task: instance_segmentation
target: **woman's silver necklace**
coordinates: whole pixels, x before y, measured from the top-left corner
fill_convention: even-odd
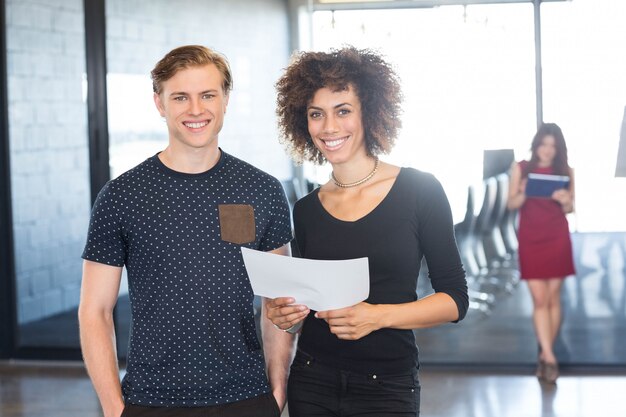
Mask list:
[[[368,175],[361,179],[354,182],[348,183],[343,183],[338,181],[335,176],[332,170],[330,175],[332,180],[338,187],[345,188],[349,188],[357,186],[362,184],[366,182],[372,178],[376,173],[378,169],[379,165],[379,161],[378,157],[375,157],[375,165],[372,171]]]

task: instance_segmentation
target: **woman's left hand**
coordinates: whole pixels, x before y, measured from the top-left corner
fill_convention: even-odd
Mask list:
[[[567,213],[571,212],[573,208],[573,198],[572,194],[569,190],[563,189],[558,190],[554,191],[551,197],[563,207],[563,211]]]
[[[331,333],[335,334],[339,339],[350,340],[357,340],[382,327],[379,323],[379,315],[378,306],[362,302],[353,306],[340,309],[317,312],[316,317],[324,320],[328,323]]]

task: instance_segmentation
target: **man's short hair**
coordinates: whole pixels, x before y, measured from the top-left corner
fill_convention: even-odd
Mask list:
[[[174,49],[168,53],[159,61],[151,72],[151,76],[153,84],[153,90],[156,94],[160,94],[162,90],[162,83],[173,77],[178,71],[191,67],[202,66],[211,64],[215,65],[221,74],[223,79],[222,86],[224,95],[228,95],[232,89],[232,76],[229,64],[225,56],[204,46],[198,45],[186,45]]]

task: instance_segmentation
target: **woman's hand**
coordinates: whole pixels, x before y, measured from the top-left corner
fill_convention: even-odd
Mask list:
[[[283,330],[287,330],[300,322],[306,318],[310,311],[308,307],[304,305],[295,305],[295,299],[290,297],[280,297],[273,299],[268,299],[266,305],[266,316],[274,325]]]
[[[573,195],[569,190],[565,189],[561,189],[553,191],[551,198],[557,202],[561,205],[565,213],[570,213],[573,209]]]
[[[362,302],[353,306],[340,309],[317,312],[316,317],[324,320],[328,323],[331,333],[335,334],[339,339],[350,340],[356,340],[360,339],[374,331],[384,327],[379,324],[379,317],[378,306]]]
[[[522,175],[521,169],[518,163],[514,162],[511,168],[511,176],[509,184],[509,189],[507,201],[507,208],[510,210],[515,210],[520,208],[524,204],[526,200],[526,196],[525,191],[527,182],[527,178],[523,178]]]

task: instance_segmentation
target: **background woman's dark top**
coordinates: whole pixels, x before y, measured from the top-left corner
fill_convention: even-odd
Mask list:
[[[463,269],[454,238],[452,217],[448,201],[440,184],[432,175],[409,168],[402,168],[389,193],[373,211],[356,221],[343,221],[334,217],[324,209],[319,198],[317,189],[297,202],[294,209],[295,233],[300,256],[304,258],[336,260],[369,257],[370,293],[366,302],[373,304],[395,304],[412,302],[417,299],[416,287],[422,258],[426,259],[434,291],[448,293],[457,304],[460,320],[465,316],[468,306],[467,286]],[[298,348],[311,355],[321,362],[341,369],[367,373],[390,374],[405,373],[417,363],[417,349],[413,331],[386,328],[374,332],[359,340],[353,341],[341,340],[331,333],[326,322],[315,318],[312,311],[305,321]]]

